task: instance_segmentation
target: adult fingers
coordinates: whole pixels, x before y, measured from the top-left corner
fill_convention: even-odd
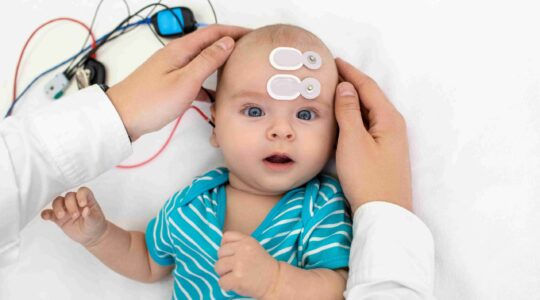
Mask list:
[[[220,39],[227,36],[235,40],[252,30],[243,27],[223,25],[212,25],[205,28],[198,30],[178,39],[174,40],[167,45],[164,49],[170,53],[171,64],[176,68],[180,68],[184,66],[193,58],[206,48]]]
[[[375,81],[371,78],[347,62],[340,58],[336,58],[336,63],[339,73],[345,81],[351,82],[355,87],[358,92],[361,101],[368,110],[386,110],[395,109],[386,97]]]
[[[187,73],[199,86],[213,73],[220,67],[223,65],[231,53],[235,42],[231,37],[226,36],[217,41],[203,50],[184,67]]]
[[[368,130],[375,139],[379,138],[383,132],[386,133],[393,132],[397,129],[404,128],[404,119],[391,102],[387,98],[375,81],[365,74],[340,58],[336,58],[336,62],[339,72],[343,79],[353,84],[360,98],[360,105],[365,107],[367,111],[368,121],[369,126]]]
[[[361,110],[358,95],[353,85],[348,82],[342,82],[336,87],[335,106],[335,112],[340,131],[351,131],[365,135],[367,132],[363,124]]]

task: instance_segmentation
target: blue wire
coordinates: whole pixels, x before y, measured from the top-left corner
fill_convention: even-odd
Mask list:
[[[51,72],[64,65],[74,59],[79,55],[84,52],[88,50],[91,46],[87,46],[87,47],[83,49],[76,54],[67,59],[60,63],[50,68],[39,75],[33,79],[17,97],[13,101],[4,117],[4,118],[8,117],[11,113],[15,105],[22,96],[28,91],[31,86],[41,78]],[[115,32],[143,24],[145,24],[149,21],[146,19],[118,28]],[[108,34],[106,34],[96,40],[96,44],[97,43],[103,40]]]

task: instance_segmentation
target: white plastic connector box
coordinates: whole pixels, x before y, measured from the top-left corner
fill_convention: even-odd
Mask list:
[[[45,92],[49,97],[53,99],[57,99],[61,97],[67,88],[69,84],[69,81],[66,76],[62,73],[60,73],[55,76],[45,87]]]

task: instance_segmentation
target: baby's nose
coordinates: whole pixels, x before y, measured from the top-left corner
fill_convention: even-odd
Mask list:
[[[294,140],[295,136],[295,133],[293,129],[288,122],[287,122],[281,121],[283,122],[278,122],[271,127],[268,132],[268,138],[271,140],[281,139],[290,141]]]
[[[291,133],[286,134],[276,133],[272,133],[272,137],[273,139],[280,138],[283,136],[287,139],[289,140],[293,138],[293,134]]]

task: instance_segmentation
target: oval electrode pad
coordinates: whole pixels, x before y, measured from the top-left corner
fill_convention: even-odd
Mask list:
[[[319,54],[313,51],[308,51],[303,53],[299,50],[295,48],[287,47],[276,47],[270,54],[269,59],[271,64],[275,69],[282,70],[296,70],[300,69],[303,65],[310,69],[314,70],[320,68],[322,64],[322,60]]]
[[[307,99],[313,99],[319,96],[321,88],[320,83],[317,79],[310,77],[306,78],[302,81],[296,76],[288,74],[276,74],[269,79],[267,83],[267,93],[273,98],[277,100],[293,100],[301,95]]]

